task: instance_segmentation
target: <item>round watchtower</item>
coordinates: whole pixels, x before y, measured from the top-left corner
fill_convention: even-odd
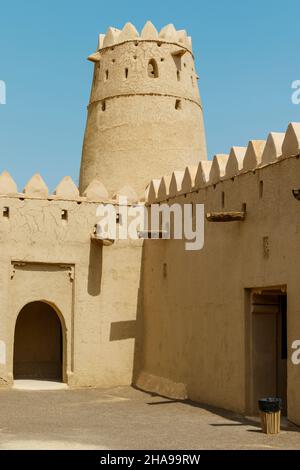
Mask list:
[[[105,184],[111,195],[125,185],[131,185],[140,196],[150,180],[184,167],[197,164],[200,159],[207,159],[202,107],[198,87],[193,54],[191,48],[191,40],[184,30],[176,31],[173,25],[167,25],[158,33],[151,22],[147,22],[140,35],[132,24],[127,23],[122,31],[110,27],[105,35],[99,35],[99,49],[88,58],[95,64],[93,81],[84,140],[80,179],[80,188],[82,193],[94,178],[98,178]]]

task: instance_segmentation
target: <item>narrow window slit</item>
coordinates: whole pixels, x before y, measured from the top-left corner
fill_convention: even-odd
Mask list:
[[[226,192],[222,191],[221,196],[221,202],[222,210],[225,206],[225,193]]]
[[[9,207],[4,207],[3,210],[3,217],[8,218],[9,218],[10,214],[10,212]]]
[[[176,110],[180,110],[182,109],[182,105],[181,100],[177,99],[175,103],[175,108]]]
[[[263,196],[264,185],[262,179],[259,183],[259,198],[262,198]]]

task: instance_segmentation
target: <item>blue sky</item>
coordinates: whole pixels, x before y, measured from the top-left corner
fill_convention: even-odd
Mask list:
[[[81,151],[93,66],[85,58],[96,49],[98,33],[104,33],[108,26],[122,27],[129,20],[140,30],[148,18],[159,28],[172,21],[177,29],[186,29],[193,39],[193,46],[204,107],[209,157],[216,153],[227,153],[232,145],[246,145],[250,138],[264,139],[269,131],[284,131],[289,121],[300,121],[300,107],[291,103],[291,82],[300,78],[299,51],[300,0],[243,0],[198,0],[132,1],[116,0],[109,2],[90,0],[81,1],[71,0],[11,0],[7,3],[2,0],[0,6],[0,80],[5,80],[7,87],[7,105],[0,105],[0,171],[8,169],[21,189],[33,173],[40,172],[51,189],[67,174],[78,180]]]

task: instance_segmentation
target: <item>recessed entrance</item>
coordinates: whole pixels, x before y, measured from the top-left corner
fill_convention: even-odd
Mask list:
[[[251,333],[250,348],[250,352],[252,400],[252,412],[257,413],[258,409],[257,403],[259,398],[272,397],[280,397],[283,402],[283,414],[287,415],[287,294],[280,289],[268,289],[260,291],[251,291],[251,324],[250,329]]]
[[[13,367],[14,379],[28,379],[49,380],[62,381],[63,373],[63,335],[61,321],[55,309],[50,305],[44,302],[32,302],[23,307],[18,316],[15,328],[14,349],[14,362]]]

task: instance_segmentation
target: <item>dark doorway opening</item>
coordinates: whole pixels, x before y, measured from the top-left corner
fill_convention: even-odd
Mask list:
[[[62,381],[63,355],[63,338],[61,322],[54,308],[44,302],[32,302],[23,307],[18,316],[15,329],[14,348],[14,360],[13,369],[14,379],[28,379],[49,380]]]
[[[252,333],[251,337],[252,381],[252,407],[254,412],[258,412],[257,403],[258,399],[272,396],[280,397],[283,402],[282,414],[287,415],[287,297],[286,293],[280,290],[262,290],[260,293],[252,292],[251,297]]]

